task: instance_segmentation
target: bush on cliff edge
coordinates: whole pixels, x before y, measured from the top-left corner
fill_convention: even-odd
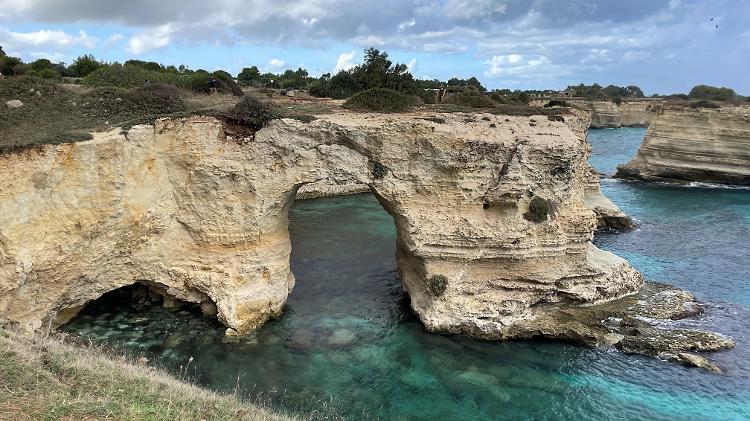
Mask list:
[[[255,131],[259,130],[272,120],[277,117],[271,108],[268,104],[253,96],[249,95],[244,95],[230,111],[226,117],[241,125],[249,127]]]
[[[418,104],[419,100],[417,98],[403,94],[393,90],[384,88],[374,88],[355,94],[344,103],[344,107],[350,109],[357,111],[384,112],[383,113],[403,112]]]

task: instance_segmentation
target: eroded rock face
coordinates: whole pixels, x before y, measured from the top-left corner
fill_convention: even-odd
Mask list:
[[[592,116],[591,128],[598,128],[641,127],[647,127],[657,117],[663,112],[663,106],[660,102],[650,101],[630,101],[619,104],[607,101],[580,101],[572,100],[571,102],[591,112]]]
[[[540,117],[487,116],[468,123],[463,115],[446,115],[446,124],[437,124],[409,115],[360,115],[344,113],[327,115],[309,124],[279,119],[257,133],[253,141],[241,144],[227,140],[220,122],[209,117],[159,121],[153,126],[137,126],[125,137],[116,133],[97,134],[93,140],[73,144],[51,145],[0,157],[0,301],[0,315],[30,327],[66,321],[88,302],[113,289],[139,281],[162,287],[171,297],[195,303],[215,303],[219,318],[231,331],[246,332],[279,313],[295,281],[289,266],[290,246],[287,215],[299,186],[331,178],[352,179],[369,186],[394,219],[398,233],[397,258],[400,274],[416,313],[430,331],[463,332],[500,339],[514,323],[534,317],[535,307],[544,302],[572,306],[610,300],[636,292],[642,283],[641,275],[621,259],[590,244],[597,218],[584,205],[587,145],[562,122]],[[551,212],[541,223],[523,218],[534,196],[549,201]],[[443,292],[436,296],[427,283],[437,274],[448,279]]]
[[[719,109],[675,107],[667,109],[662,116],[653,121],[636,156],[628,163],[619,167],[616,176],[621,178],[636,179],[648,181],[687,182],[699,182],[744,185],[750,185],[750,107],[723,107]]]

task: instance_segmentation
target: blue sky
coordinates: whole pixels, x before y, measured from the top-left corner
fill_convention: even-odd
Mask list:
[[[647,94],[685,92],[698,83],[732,87],[741,94],[750,95],[750,0],[306,0],[217,0],[213,1],[169,0],[152,1],[54,0],[0,0],[0,42],[6,53],[27,59],[42,58],[68,62],[87,52],[107,61],[122,61],[132,58],[213,70],[221,68],[235,74],[244,66],[256,65],[263,70],[277,72],[302,66],[315,75],[350,67],[362,60],[362,50],[370,45],[389,52],[393,60],[408,64],[415,76],[422,78],[478,77],[488,88],[557,89],[580,82],[641,86]]]

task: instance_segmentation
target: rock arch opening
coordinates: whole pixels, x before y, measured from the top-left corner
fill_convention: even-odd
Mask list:
[[[396,229],[392,216],[385,211],[375,197],[370,192],[353,195],[328,197],[296,201],[289,215],[289,229],[291,241],[291,269],[296,279],[294,290],[290,294],[286,305],[298,317],[317,317],[321,314],[329,314],[333,321],[350,317],[362,317],[370,319],[381,319],[392,312],[403,312],[408,306],[397,270],[396,255]]]
[[[187,311],[193,314],[215,318],[217,314],[216,304],[207,296],[200,294],[195,294],[193,301],[182,299],[170,293],[166,285],[142,280],[109,291],[77,308],[70,308],[58,314],[54,324],[65,328],[68,323],[75,322],[78,317],[90,317],[104,313],[132,312],[137,313],[144,312],[156,307],[174,311]]]

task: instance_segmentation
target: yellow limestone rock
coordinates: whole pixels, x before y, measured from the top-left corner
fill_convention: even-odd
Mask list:
[[[31,328],[65,322],[90,301],[111,290],[137,282],[155,286],[175,298],[193,303],[215,303],[218,318],[231,334],[248,332],[279,313],[295,283],[289,262],[291,249],[287,215],[300,186],[330,179],[353,180],[370,188],[397,225],[397,266],[414,311],[430,331],[463,332],[485,338],[503,338],[516,322],[533,319],[538,304],[573,306],[607,301],[637,292],[643,279],[627,262],[590,244],[597,218],[584,204],[588,165],[588,144],[564,123],[541,116],[520,116],[445,114],[442,125],[425,119],[423,114],[379,115],[342,112],[326,115],[308,124],[289,119],[275,120],[242,145],[227,139],[220,121],[204,117],[159,120],[153,125],[136,126],[125,136],[116,131],[96,134],[93,140],[26,150],[0,156],[0,316]],[[523,218],[535,196],[550,204],[548,218],[536,223]],[[441,289],[429,283],[444,278]]]

